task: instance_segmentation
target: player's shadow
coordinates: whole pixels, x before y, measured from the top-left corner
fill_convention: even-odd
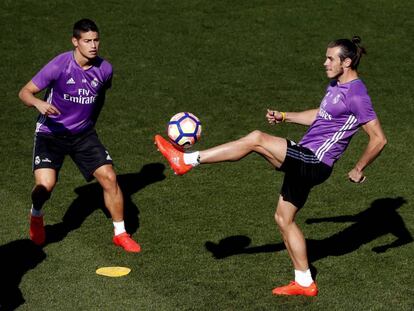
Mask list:
[[[384,252],[391,248],[398,247],[409,243],[413,241],[413,237],[406,227],[404,221],[396,210],[407,202],[401,197],[395,198],[386,198],[378,199],[372,202],[370,207],[364,211],[355,215],[348,215],[324,218],[311,218],[306,221],[307,224],[313,224],[327,222],[353,222],[353,224],[341,231],[331,236],[321,240],[307,239],[308,258],[310,263],[329,256],[340,256],[353,252],[363,245],[368,243],[386,234],[393,234],[396,239],[389,244],[373,247],[372,251],[379,253]],[[285,249],[284,243],[271,244],[267,244],[259,246],[250,246],[251,240],[248,236],[231,236],[220,240],[218,244],[210,241],[205,243],[206,249],[211,252],[215,258],[220,259],[239,254],[250,254],[272,252],[280,251]]]
[[[104,203],[102,188],[99,183],[95,182],[96,183],[88,184],[77,188],[73,191],[78,195],[71,204],[62,219],[60,223],[45,226],[46,236],[46,245],[63,240],[69,232],[79,228],[88,216],[92,214],[95,210],[101,210],[107,218],[111,217]],[[132,200],[132,195],[148,185],[162,180],[166,178],[164,174],[165,166],[160,163],[153,163],[142,166],[141,172],[118,175],[117,179],[123,194],[124,200],[124,216],[125,226],[128,233],[132,234],[136,232],[139,226],[139,209]]]
[[[25,302],[25,301],[19,287],[22,278],[29,270],[33,269],[47,257],[41,246],[36,246],[30,239],[25,239],[21,240],[16,240],[0,246],[0,266],[2,270],[0,276],[0,285],[2,289],[0,291],[0,311],[14,310],[19,306]]]
[[[2,290],[0,290],[0,311],[9,310],[14,310],[26,302],[19,288],[22,278],[29,270],[33,269],[46,258],[46,254],[43,248],[47,244],[60,241],[71,231],[79,228],[86,218],[97,209],[101,209],[109,218],[109,214],[104,206],[102,189],[98,183],[93,183],[74,189],[78,196],[69,207],[60,223],[45,226],[47,238],[46,244],[42,247],[35,245],[30,239],[17,240],[0,246],[0,266],[2,269],[0,276],[0,283]],[[160,163],[153,163],[142,166],[141,172],[118,175],[118,180],[124,196],[126,229],[131,233],[135,232],[139,226],[139,211],[137,206],[133,202],[131,196],[148,185],[165,179],[164,171],[166,167]]]

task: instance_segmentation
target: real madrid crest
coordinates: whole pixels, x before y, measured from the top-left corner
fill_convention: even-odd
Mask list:
[[[91,81],[91,85],[96,88],[98,86],[99,82],[97,78],[96,77]]]

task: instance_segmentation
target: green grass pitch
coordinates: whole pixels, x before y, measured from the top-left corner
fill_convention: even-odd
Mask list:
[[[0,190],[0,310],[396,310],[414,310],[413,248],[414,218],[412,124],[414,104],[412,88],[414,5],[411,1],[318,1],[253,0],[173,1],[78,1],[20,1],[2,0],[0,4],[1,49],[0,54],[0,157],[1,161]],[[153,135],[165,132],[167,120],[178,111],[191,111],[203,121],[203,137],[196,147],[204,149],[242,136],[255,129],[298,140],[306,128],[294,125],[269,126],[264,119],[266,108],[301,110],[318,106],[327,84],[323,66],[326,45],[330,40],[359,34],[369,53],[361,61],[360,74],[367,86],[389,142],[379,159],[366,170],[367,181],[360,186],[347,182],[346,174],[358,158],[367,141],[366,134],[357,135],[327,182],[315,189],[297,219],[308,241],[311,262],[316,271],[320,293],[318,297],[273,297],[270,290],[293,279],[293,270],[272,216],[283,176],[254,154],[238,162],[199,167],[184,177],[175,177],[153,145]],[[71,31],[74,21],[84,17],[94,18],[101,30],[101,55],[112,63],[115,71],[113,83],[97,126],[98,133],[113,157],[125,196],[128,225],[144,250],[139,254],[127,254],[112,245],[112,224],[104,211],[100,188],[96,183],[87,184],[69,158],[65,162],[57,187],[45,208],[46,229],[51,239],[45,247],[37,248],[28,239],[28,216],[33,179],[31,171],[32,140],[37,112],[24,106],[17,97],[18,90],[47,62],[58,53],[71,49]],[[107,278],[94,274],[97,267],[114,265],[132,268],[131,274],[121,278]]]

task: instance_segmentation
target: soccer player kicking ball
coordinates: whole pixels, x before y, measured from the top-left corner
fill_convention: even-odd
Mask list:
[[[99,46],[99,32],[95,23],[88,19],[82,19],[74,24],[72,42],[75,50],[60,54],[43,67],[21,90],[19,94],[20,99],[29,107],[35,107],[40,113],[37,121],[34,140],[33,161],[33,166],[35,185],[32,191],[32,204],[30,222],[30,237],[35,244],[42,245],[46,242],[42,208],[45,202],[49,199],[57,181],[59,171],[66,155],[70,155],[87,181],[96,178],[103,190],[105,204],[111,214],[114,226],[114,232],[113,243],[129,252],[140,252],[140,245],[133,240],[126,231],[123,219],[124,215],[123,196],[114,171],[111,157],[100,141],[94,128],[98,116],[104,102],[106,90],[111,87],[112,75],[112,65],[98,56]],[[47,88],[44,100],[39,99],[34,95]]]
[[[266,117],[270,125],[285,122],[295,123],[310,126],[302,139],[299,143],[258,131],[254,131],[241,139],[217,146],[207,150],[190,153],[182,153],[159,135],[155,135],[155,142],[159,150],[168,161],[177,175],[183,175],[197,165],[227,161],[238,161],[253,151],[261,155],[277,169],[285,174],[275,214],[275,218],[295,270],[295,280],[288,285],[274,288],[272,292],[275,295],[293,295],[316,296],[319,290],[311,275],[304,236],[295,221],[296,214],[304,205],[312,187],[325,181],[331,174],[334,164],[344,152],[353,136],[360,127],[368,134],[369,140],[366,148],[353,168],[348,173],[349,180],[360,184],[365,178],[363,171],[380,153],[386,143],[386,138],[374,111],[365,85],[358,77],[357,68],[361,57],[365,50],[360,45],[360,37],[355,37],[351,39],[339,39],[328,44],[324,65],[327,77],[331,80],[319,108],[300,112],[282,112],[268,109]]]

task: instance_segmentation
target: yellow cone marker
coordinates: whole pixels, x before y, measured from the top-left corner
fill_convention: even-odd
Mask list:
[[[130,273],[131,269],[126,267],[101,267],[96,270],[96,274],[105,276],[110,277],[121,277],[126,275]]]

